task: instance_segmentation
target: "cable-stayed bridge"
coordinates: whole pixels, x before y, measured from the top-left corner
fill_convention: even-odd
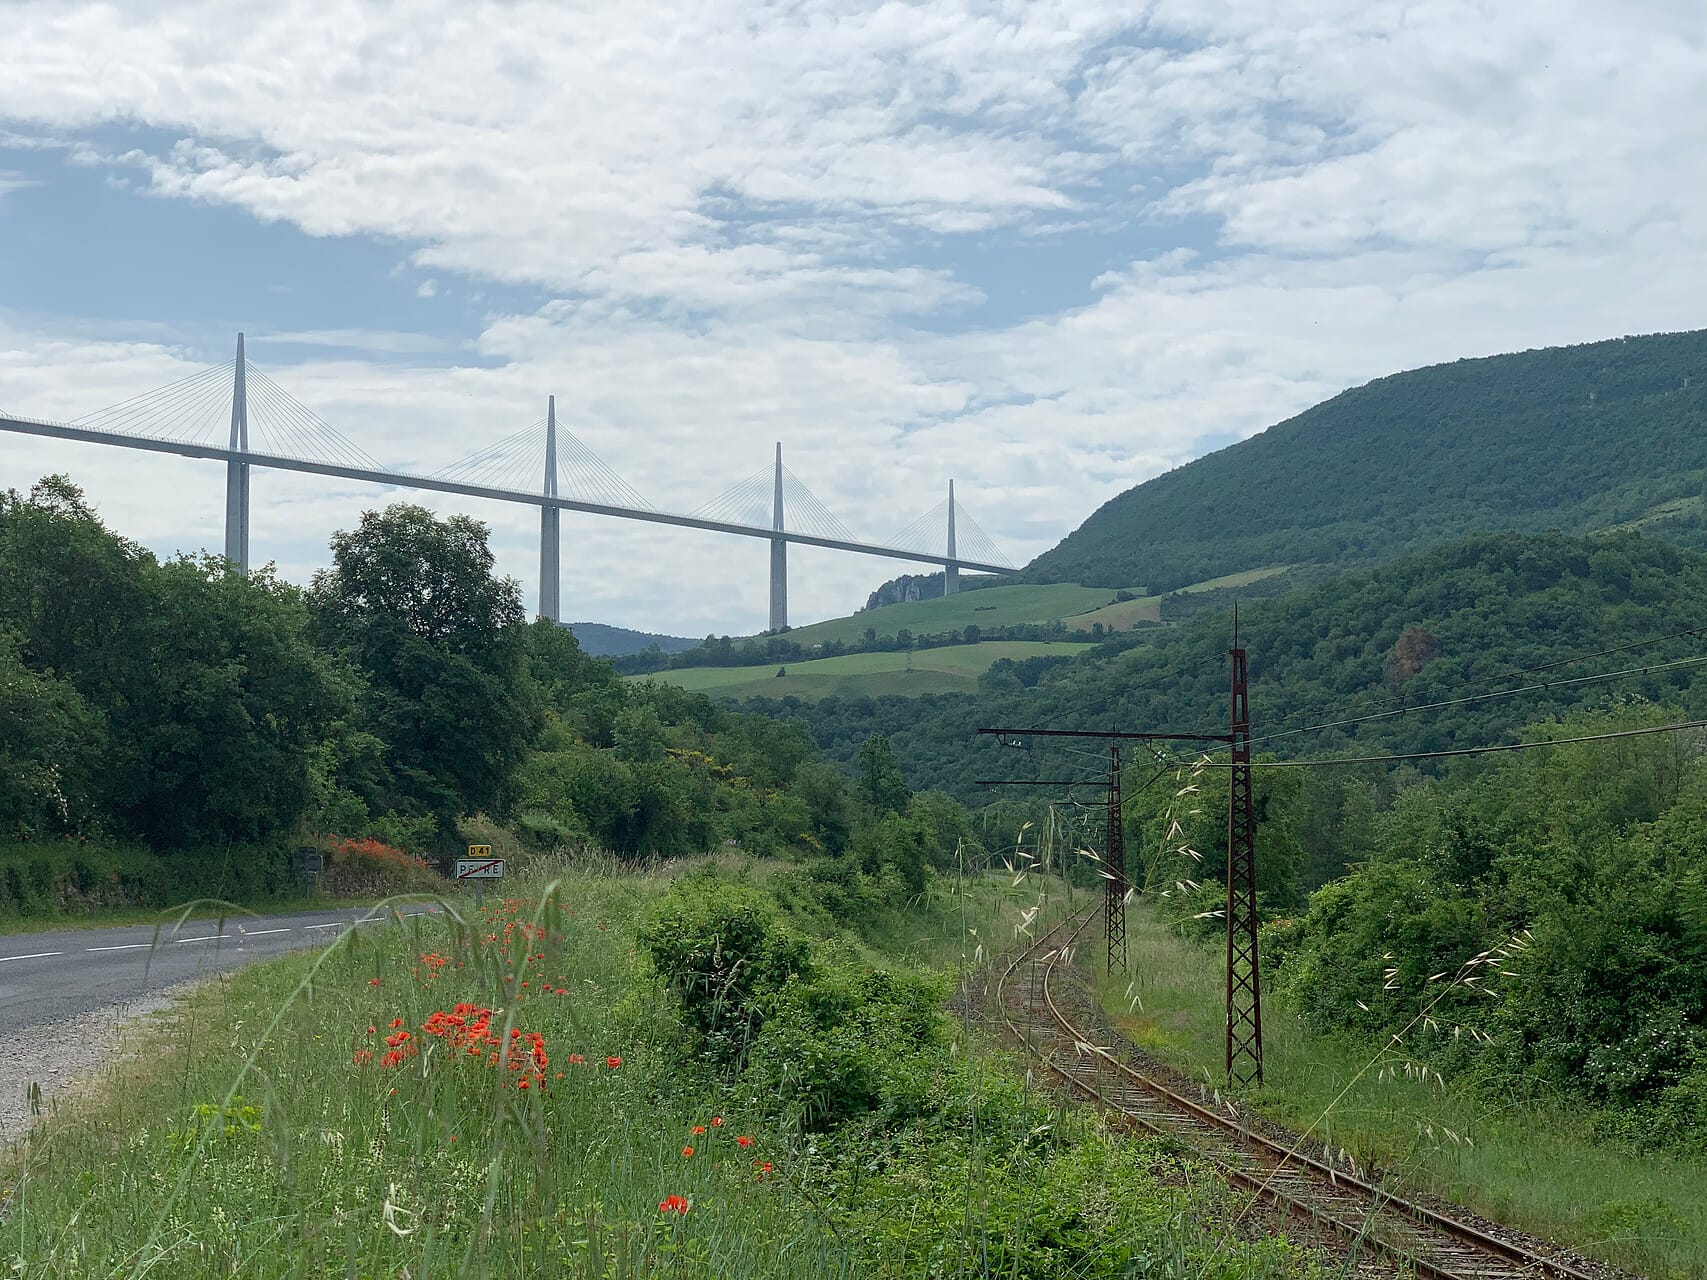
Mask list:
[[[957,591],[960,569],[1007,575],[1017,570],[956,500],[950,479],[947,499],[882,542],[863,542],[847,529],[783,463],[780,442],[773,463],[692,512],[676,513],[656,508],[556,421],[555,397],[548,397],[545,418],[429,475],[389,469],[300,403],[246,358],[244,336],[239,333],[235,359],[66,423],[0,413],[0,430],[221,461],[227,466],[224,555],[245,573],[249,567],[250,472],[254,468],[285,470],[536,506],[541,509],[539,615],[560,622],[560,514],[565,510],[768,540],[771,546],[769,629],[787,627],[787,548],[790,543],[943,566],[947,593]]]

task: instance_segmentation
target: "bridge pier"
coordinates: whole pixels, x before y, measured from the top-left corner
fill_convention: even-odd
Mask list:
[[[240,573],[247,574],[249,567],[250,466],[246,461],[232,459],[227,462],[227,481],[224,555]],[[248,452],[248,421],[246,391],[246,365],[244,335],[241,331],[237,337],[229,449],[241,455]]]
[[[954,482],[951,478],[948,483],[947,534],[946,548],[948,559],[945,563],[944,595],[948,596],[956,594],[959,589],[959,564],[955,559],[956,547]]]
[[[780,537],[773,537],[771,541],[770,566],[769,631],[780,631],[788,627],[787,580],[787,541]],[[783,473],[780,441],[776,444],[773,501],[773,531],[780,534],[784,529]]]
[[[542,504],[541,516],[539,597],[538,617],[560,624],[560,508],[551,504]],[[548,497],[557,497],[556,424],[554,394],[548,397],[548,405],[543,494]]]

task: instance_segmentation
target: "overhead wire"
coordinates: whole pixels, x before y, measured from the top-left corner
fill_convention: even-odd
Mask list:
[[[1548,690],[1604,681],[1634,675],[1645,675],[1707,663],[1707,654],[1667,662],[1627,668],[1618,671],[1535,683],[1510,689],[1497,690],[1462,697],[1406,706],[1376,713],[1287,730],[1252,738],[1252,746],[1306,733],[1353,726],[1414,713],[1470,704],[1542,690]]]
[[[1707,720],[1694,720],[1663,725],[1560,738],[1423,752],[1326,759],[1308,759],[1277,761],[1252,761],[1249,768],[1262,769],[1346,766],[1460,757],[1527,750],[1573,744],[1605,741],[1663,733],[1707,728]],[[1228,762],[1216,762],[1217,767],[1228,767]]]
[[[1594,659],[1632,651],[1651,645],[1703,634],[1707,628],[1698,626],[1643,638],[1638,640],[1515,669],[1496,675],[1463,677],[1446,685],[1447,689],[1514,678]],[[1253,739],[1253,743],[1271,741],[1284,737],[1408,713],[1408,711],[1455,705],[1457,700],[1444,700],[1433,704],[1418,704],[1412,708],[1401,707],[1370,713],[1364,716],[1281,730]],[[1505,696],[1518,691],[1498,690],[1466,699],[1468,701]],[[1552,681],[1529,687],[1529,691],[1567,682]],[[1609,674],[1606,678],[1641,670],[1632,667],[1623,672]],[[1403,696],[1388,694],[1386,699],[1392,701]],[[1382,696],[1373,690],[1363,696]]]

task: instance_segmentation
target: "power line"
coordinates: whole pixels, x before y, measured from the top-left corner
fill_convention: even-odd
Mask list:
[[[1568,656],[1490,676],[1468,676],[1448,684],[1446,688],[1506,680],[1593,659],[1631,651],[1651,645],[1702,634],[1707,628],[1697,626],[1676,632],[1667,633],[1593,651]],[[1343,727],[1370,720],[1436,707],[1455,705],[1451,700],[1436,703],[1372,713],[1367,716],[1279,731],[1253,740],[1257,743],[1272,741],[1282,737],[1334,727]],[[1527,690],[1498,690],[1469,698],[1462,701],[1499,697]],[[1639,670],[1631,668],[1623,672],[1609,673],[1605,679]],[[1386,699],[1391,702],[1403,696],[1389,694]],[[1375,690],[1369,690],[1364,696],[1379,696]],[[1549,681],[1530,688],[1546,688]]]
[[[1253,745],[1311,732],[1335,728],[1342,728],[1419,712],[1464,705],[1531,692],[1596,682],[1632,675],[1643,675],[1707,663],[1707,655],[1704,655],[1595,675],[1540,682],[1511,689],[1499,690],[1452,699],[1413,705],[1342,720],[1332,721],[1269,734],[1253,739]],[[1567,659],[1556,665],[1579,659]]]
[[[1603,741],[1669,732],[1707,728],[1707,720],[1696,720],[1635,729],[1530,742],[1512,743],[1425,752],[1316,760],[1254,761],[1250,767],[1260,769],[1342,766],[1402,762],[1518,751],[1562,745]],[[1226,762],[1215,762],[1218,767],[1226,767]]]

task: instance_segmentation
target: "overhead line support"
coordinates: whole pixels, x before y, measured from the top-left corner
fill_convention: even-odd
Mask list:
[[[1121,790],[1121,758],[1119,744],[1110,743],[1105,845],[1105,904],[1106,972],[1113,975],[1118,961],[1119,972],[1126,972],[1128,960],[1126,929],[1127,879],[1125,863]]]
[[[1263,1082],[1263,1065],[1256,887],[1256,859],[1246,650],[1235,645],[1230,653],[1231,737],[1226,879],[1226,971],[1225,1068],[1230,1083],[1244,1085]]]

